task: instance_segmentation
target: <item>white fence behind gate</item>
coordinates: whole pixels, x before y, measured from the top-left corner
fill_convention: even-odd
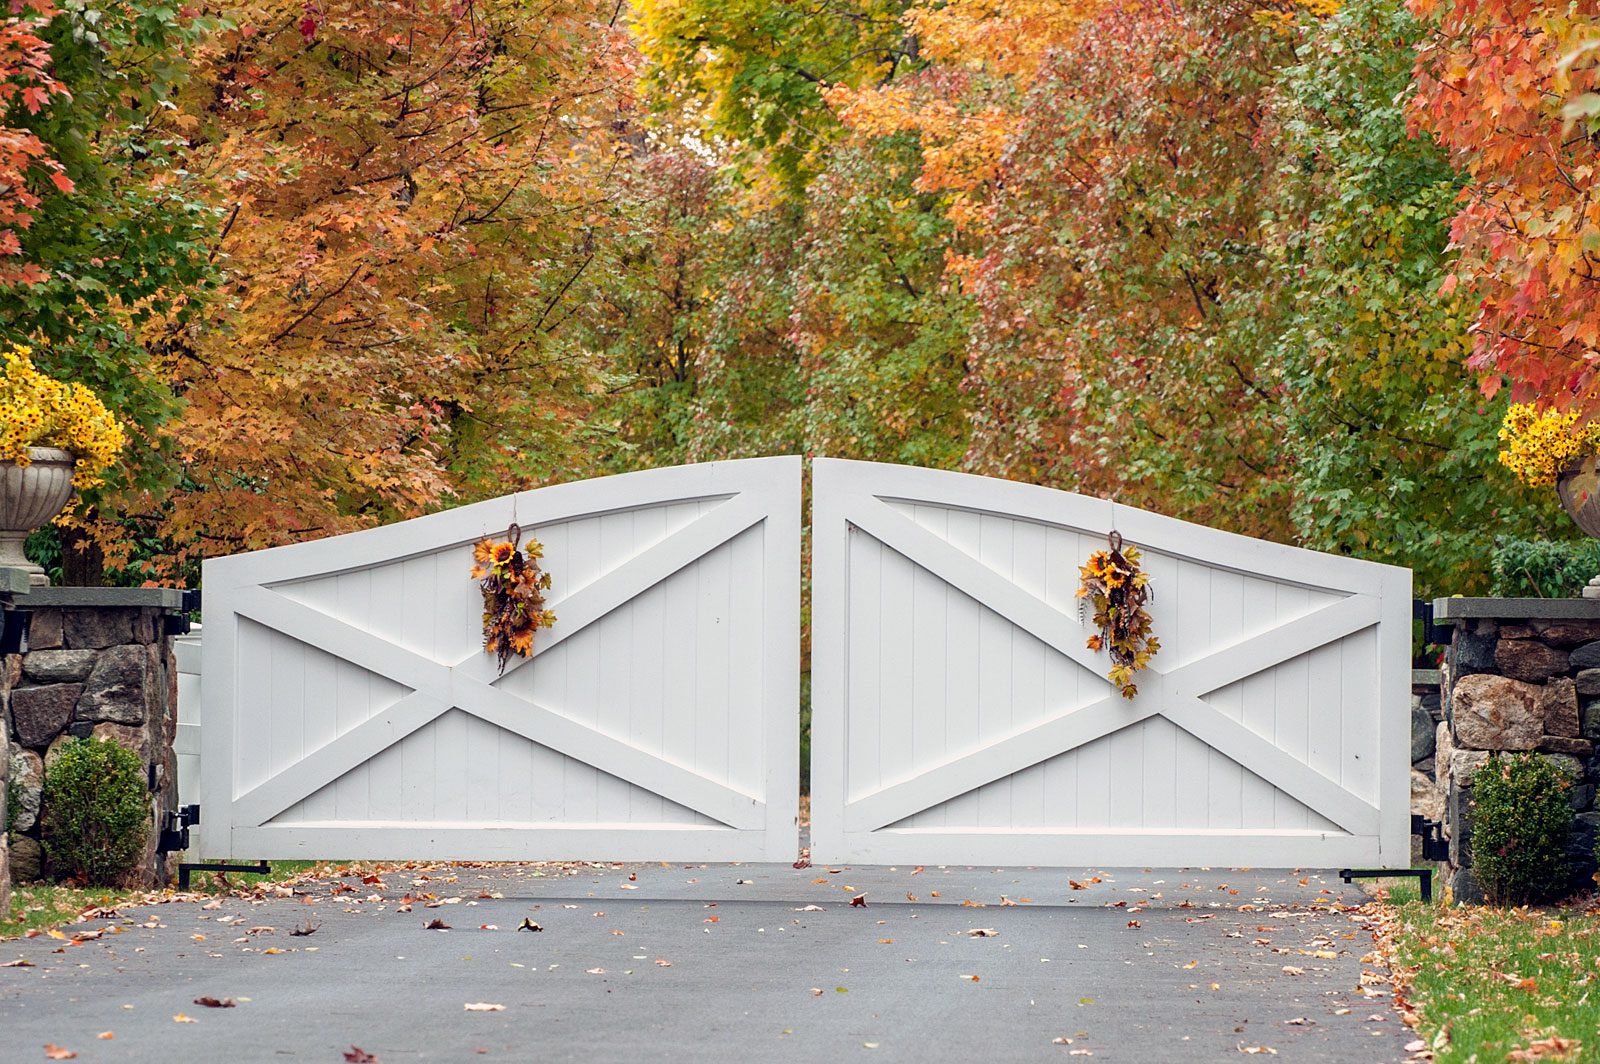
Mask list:
[[[1410,573],[1405,570],[1263,542],[1064,492],[967,475],[819,458],[814,464],[813,845],[818,861],[1100,865],[1405,865],[1409,858],[1407,774],[1409,713]],[[1144,551],[1154,593],[1151,609],[1161,650],[1130,703],[1106,682],[1107,655],[1085,649],[1091,623],[1075,599],[1080,567],[1114,526]]]
[[[539,859],[793,860],[797,843],[800,459],[783,457],[661,469],[546,488],[368,531],[205,562],[203,850],[211,857]],[[473,542],[503,532],[515,520],[544,543],[557,623],[537,636],[532,659],[514,659],[502,678],[481,648],[481,597],[469,574]]]
[[[178,719],[174,745],[177,767],[178,804],[201,803],[201,713],[203,706],[202,667],[202,625],[195,625],[190,633],[174,638],[174,654],[177,672]],[[196,851],[190,850],[191,855],[198,857]]]

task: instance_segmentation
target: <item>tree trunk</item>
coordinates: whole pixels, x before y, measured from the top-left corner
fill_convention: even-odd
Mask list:
[[[80,529],[68,528],[61,531],[62,554],[61,561],[63,586],[96,587],[104,585],[104,553],[100,545]]]

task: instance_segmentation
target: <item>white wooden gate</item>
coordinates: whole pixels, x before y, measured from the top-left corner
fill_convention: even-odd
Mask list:
[[[813,481],[813,848],[817,860],[1054,865],[1405,865],[1409,858],[1408,795],[1410,573],[1406,570],[1263,542],[1064,492],[968,475],[818,458]],[[1155,594],[1151,610],[1161,650],[1130,703],[1106,682],[1107,656],[1084,647],[1091,630],[1075,599],[1079,568],[1113,525],[1144,550]]]
[[[205,562],[203,849],[209,857],[330,858],[793,860],[797,843],[800,459],[781,457],[662,469],[556,486],[325,540]],[[537,637],[532,659],[514,659],[502,678],[480,646],[481,598],[470,574],[472,543],[515,522],[544,542],[557,624]]]

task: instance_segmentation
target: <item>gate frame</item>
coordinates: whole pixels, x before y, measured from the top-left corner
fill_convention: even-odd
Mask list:
[[[812,845],[816,861],[827,863],[867,862],[1071,866],[1328,866],[1364,863],[1404,867],[1410,860],[1408,769],[1411,573],[1408,569],[1272,543],[1048,487],[941,470],[817,457],[812,470]],[[851,802],[848,791],[849,538],[866,517],[850,518],[850,503],[870,498],[906,500],[1087,532],[1118,527],[1130,542],[1172,555],[1173,533],[1181,530],[1193,547],[1180,555],[1204,565],[1261,575],[1378,599],[1374,621],[1344,634],[1375,626],[1379,711],[1376,823],[1371,834],[1274,837],[1266,832],[1206,835],[1180,829],[1025,828],[883,834],[881,825],[863,828],[847,807],[924,778],[972,752],[963,753]],[[1093,656],[1081,647],[1081,629],[1057,610],[995,573],[990,585],[1006,584],[1012,608],[1025,614],[1034,634],[1082,665]],[[930,548],[982,564],[942,540]],[[1004,779],[1023,769],[1015,768],[982,781]],[[974,587],[966,593],[992,610]],[[1197,700],[1221,684],[1191,692]],[[1008,739],[1003,736],[974,748],[981,750]],[[934,574],[958,591],[947,573]],[[1334,627],[1342,615],[1322,618]],[[1080,638],[1075,652],[1067,640]]]
[[[799,761],[800,599],[802,461],[798,456],[776,456],[660,468],[549,486],[345,535],[204,561],[206,619],[202,655],[207,705],[201,746],[204,751],[202,849],[207,858],[540,860],[575,859],[713,861],[793,861],[797,848]],[[650,759],[665,764],[679,777],[679,790],[727,794],[726,811],[740,826],[539,823],[537,827],[371,821],[343,827],[236,823],[236,647],[240,600],[273,584],[394,564],[502,532],[513,516],[528,530],[569,520],[722,496],[723,504],[555,602],[557,624],[537,634],[530,666],[536,667],[539,649],[586,627],[751,528],[763,527],[763,675],[759,710],[765,720],[765,802],[642,750],[622,751],[626,760]],[[539,726],[546,734],[606,746],[614,762],[625,743],[547,709]],[[412,671],[483,673],[485,655],[458,663],[423,663]],[[412,653],[375,635],[362,660],[394,659]],[[544,741],[545,746],[583,762],[585,750]],[[272,776],[272,780],[346,738],[342,735]],[[394,680],[411,668],[401,661],[393,674],[355,663]],[[455,685],[447,676],[433,687],[453,698]],[[286,636],[315,644],[308,633],[281,630]],[[493,683],[475,674],[467,678],[472,687]]]

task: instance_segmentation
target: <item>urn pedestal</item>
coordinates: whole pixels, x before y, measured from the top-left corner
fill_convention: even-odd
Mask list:
[[[42,568],[28,561],[22,548],[30,533],[46,524],[61,512],[71,498],[75,460],[71,453],[60,448],[29,448],[30,462],[26,467],[10,462],[0,463],[0,567],[10,567],[28,572],[31,585],[46,586],[49,582]]]

